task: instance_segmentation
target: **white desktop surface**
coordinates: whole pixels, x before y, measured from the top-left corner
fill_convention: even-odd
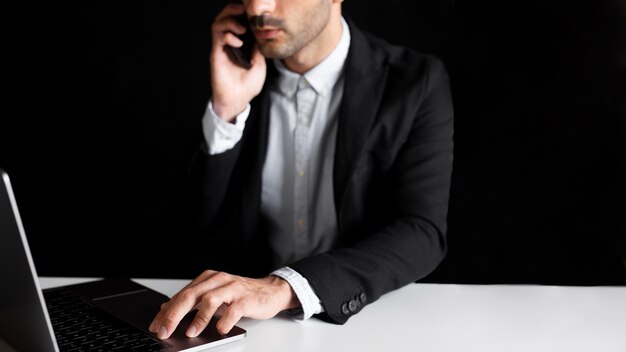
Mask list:
[[[324,322],[315,318],[302,322],[297,322],[282,316],[263,321],[244,319],[237,324],[248,331],[248,336],[243,340],[208,350],[212,352],[239,351],[267,351],[276,352],[313,351],[317,352],[342,351],[376,351],[465,352],[470,351],[519,352],[626,352],[626,287],[587,287],[508,285],[413,284],[387,294],[365,308],[342,326]],[[186,284],[188,280],[134,279],[138,282],[170,296]],[[87,281],[83,278],[54,278],[44,277],[39,279],[43,288]]]

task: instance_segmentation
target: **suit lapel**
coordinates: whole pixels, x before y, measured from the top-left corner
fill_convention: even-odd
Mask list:
[[[383,93],[387,74],[386,66],[381,63],[381,59],[375,55],[363,33],[348,21],[350,28],[351,44],[346,63],[344,92],[339,115],[333,176],[335,205],[338,215],[340,215],[343,198],[350,179],[375,119]]]

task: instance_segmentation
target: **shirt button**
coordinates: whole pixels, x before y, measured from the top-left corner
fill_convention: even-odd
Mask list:
[[[299,219],[298,221],[298,225],[302,227],[303,227],[305,223],[304,219]]]
[[[301,116],[300,118],[300,122],[303,124],[308,124],[309,120],[309,118],[305,116]]]
[[[302,177],[303,176],[305,175],[305,171],[303,170],[299,170],[298,173],[298,175]]]

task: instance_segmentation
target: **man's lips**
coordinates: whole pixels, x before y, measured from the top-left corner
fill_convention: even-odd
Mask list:
[[[274,28],[264,28],[262,29],[254,29],[255,36],[259,39],[264,39],[268,40],[269,39],[273,39],[278,36],[278,35],[281,30],[282,29]]]

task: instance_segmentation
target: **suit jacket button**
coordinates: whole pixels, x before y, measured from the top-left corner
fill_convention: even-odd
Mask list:
[[[349,301],[348,306],[350,312],[355,312],[357,309],[357,303],[355,299],[353,299]]]
[[[349,306],[348,308],[348,303],[344,303],[341,308],[341,312],[345,315],[349,315],[350,313]]]
[[[367,300],[366,294],[365,293],[361,293],[359,297],[362,304],[365,304]]]

